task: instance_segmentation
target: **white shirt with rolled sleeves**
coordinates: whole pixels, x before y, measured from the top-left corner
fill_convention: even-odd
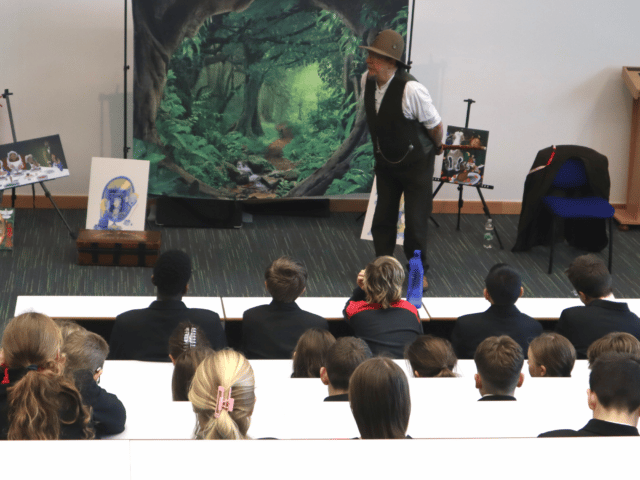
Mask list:
[[[403,115],[408,119],[418,120],[428,129],[432,129],[441,123],[441,118],[432,102],[431,96],[425,86],[416,81],[408,81],[405,86],[402,102]],[[375,100],[376,112],[378,112],[383,98],[393,77],[388,82],[381,87],[376,84]],[[368,74],[366,71],[361,80],[361,88],[363,97]]]

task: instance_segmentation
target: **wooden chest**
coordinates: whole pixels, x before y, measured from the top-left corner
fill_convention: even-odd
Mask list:
[[[126,266],[135,266],[150,267],[154,266],[159,254],[161,243],[161,233],[156,231],[124,231],[102,230],[80,230],[76,243],[78,250],[78,264],[83,265]]]

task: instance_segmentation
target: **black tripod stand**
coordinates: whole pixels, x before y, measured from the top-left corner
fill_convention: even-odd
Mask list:
[[[463,186],[471,187],[475,187],[483,206],[483,210],[486,216],[490,219],[492,218],[487,204],[482,193],[481,189],[494,189],[493,186],[484,184],[476,185],[469,185],[460,183],[456,186],[459,192],[458,204],[457,225],[456,230],[460,230],[461,212],[464,203],[463,196]],[[469,121],[471,104],[475,103],[475,101],[471,99],[467,99],[463,101],[467,103],[467,111],[465,125],[466,129],[469,125]],[[440,182],[433,194],[433,198],[435,198],[440,189],[445,183],[449,183],[435,176],[432,180]],[[503,245],[499,236],[498,231],[494,224],[493,228],[501,249],[504,249]]]
[[[70,235],[73,240],[77,240],[77,235],[71,228],[62,214],[62,213],[53,199],[46,185],[42,182],[38,182],[42,188],[46,196],[52,204],[68,230]],[[17,141],[13,119],[9,96],[14,95],[6,88],[0,97],[5,99],[7,104],[7,109],[14,143],[18,142]],[[12,190],[12,208],[15,208],[16,192],[15,186]],[[32,183],[32,191],[35,199],[35,187]],[[0,200],[1,202],[3,192],[0,190]],[[35,207],[35,200],[34,204]]]

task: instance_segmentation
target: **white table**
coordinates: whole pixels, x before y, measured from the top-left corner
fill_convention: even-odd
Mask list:
[[[124,312],[135,309],[147,308],[157,298],[150,296],[18,296],[15,311],[15,316],[30,311],[41,312],[53,318],[99,320],[109,320]],[[211,310],[217,313],[222,317],[222,303],[220,297],[194,297],[184,296],[183,301],[188,308],[201,308]]]
[[[344,308],[350,297],[307,297],[303,296],[296,299],[296,303],[301,309],[323,317],[329,320],[342,320]],[[241,320],[244,312],[251,308],[262,305],[271,304],[272,297],[222,297],[222,301],[226,321]],[[418,309],[421,320],[430,320],[424,308]]]
[[[466,297],[424,297],[423,303],[431,320],[454,320],[463,315],[482,312],[486,310],[491,306],[489,302],[482,297],[476,297],[472,298]],[[566,308],[583,305],[578,298],[521,298],[515,303],[520,311],[538,320],[557,320],[560,316],[561,312]]]

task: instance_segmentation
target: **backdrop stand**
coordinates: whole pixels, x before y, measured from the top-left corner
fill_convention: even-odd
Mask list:
[[[62,220],[68,230],[70,235],[73,240],[77,240],[77,234],[73,232],[51,195],[44,182],[40,181],[39,183],[43,190],[46,196],[49,200]],[[9,98],[12,93],[7,88],[1,96],[1,97],[6,99],[7,103],[7,109],[12,132],[13,140],[15,144],[17,141]],[[12,190],[12,208],[15,208],[15,201],[16,197],[15,186]],[[32,185],[32,189],[34,197],[34,208],[35,206],[35,188],[33,183]]]
[[[127,158],[130,147],[127,146],[127,122],[128,118],[127,101],[127,97],[128,89],[127,82],[129,66],[127,60],[127,43],[128,36],[127,32],[128,6],[128,0],[124,0],[124,74],[124,78],[123,117],[124,130],[123,133],[123,159]]]
[[[463,186],[471,187],[475,187],[483,206],[483,210],[486,216],[490,219],[492,219],[488,206],[481,191],[482,188],[489,189],[495,189],[492,185],[481,184],[479,185],[469,185],[460,183],[456,186],[459,192],[458,204],[457,223],[456,230],[460,231],[461,211],[464,204],[463,195]],[[467,111],[465,123],[465,129],[469,128],[470,109],[472,103],[476,102],[470,98],[463,101],[467,103]],[[446,183],[451,183],[445,181],[435,176],[432,180],[440,182],[433,195],[434,199],[442,186]],[[499,236],[495,223],[493,223],[496,237],[499,243],[500,249],[504,249],[503,245]],[[448,147],[446,144],[445,149]]]

